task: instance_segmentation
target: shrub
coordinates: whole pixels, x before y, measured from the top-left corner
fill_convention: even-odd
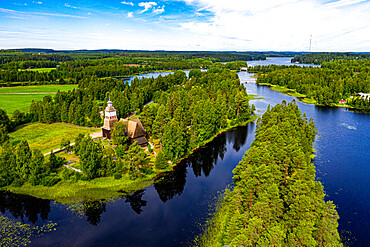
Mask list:
[[[114,179],[119,179],[123,176],[119,173],[115,173],[114,175]]]

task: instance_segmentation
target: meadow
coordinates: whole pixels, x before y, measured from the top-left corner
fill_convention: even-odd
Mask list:
[[[31,123],[20,126],[13,132],[9,133],[10,141],[16,144],[22,140],[27,140],[31,149],[37,148],[43,153],[50,152],[50,149],[55,149],[60,147],[60,142],[64,139],[70,140],[72,144],[79,133],[85,134],[97,131],[98,129],[90,127],[83,127],[70,124],[60,123],[47,124],[41,123]]]
[[[35,68],[31,69],[18,69],[21,71],[35,71],[40,73],[49,72],[56,69],[57,68]]]
[[[0,108],[6,111],[10,115],[16,110],[23,112],[28,112],[33,99],[34,100],[41,100],[47,95],[56,94],[58,90],[62,91],[66,91],[71,90],[78,87],[76,85],[43,85],[39,86],[30,86],[8,87],[0,87]]]

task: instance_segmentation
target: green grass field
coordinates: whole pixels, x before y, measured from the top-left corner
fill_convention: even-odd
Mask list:
[[[31,104],[32,100],[42,100],[44,96],[51,94],[55,94],[58,90],[63,91],[67,91],[77,87],[77,85],[42,85],[38,86],[31,86],[9,87],[0,87],[0,108],[4,110],[9,114],[12,114],[15,110],[19,110],[22,112],[28,112]]]
[[[34,71],[42,73],[49,72],[56,69],[57,68],[35,68],[31,69],[18,69],[21,71]]]
[[[38,123],[32,123],[23,125],[16,129],[16,131],[9,133],[10,139],[11,142],[16,143],[24,139],[27,140],[31,148],[38,148],[41,152],[46,153],[53,149],[59,148],[60,144],[63,139],[68,139],[72,143],[79,133],[85,134],[97,131],[99,129],[86,127],[81,127],[69,124],[59,123],[50,124]]]
[[[273,85],[273,86],[270,87],[272,90],[282,92],[286,92],[291,90],[287,88],[286,87]]]
[[[316,104],[317,103],[316,100],[309,98],[305,98],[301,100],[302,102],[310,104]]]

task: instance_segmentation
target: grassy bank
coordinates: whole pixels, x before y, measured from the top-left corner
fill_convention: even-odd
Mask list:
[[[71,124],[59,123],[48,124],[40,123],[31,123],[20,126],[13,132],[9,134],[11,142],[16,143],[20,142],[22,139],[27,140],[31,149],[37,148],[44,153],[48,152],[52,149],[59,148],[61,141],[64,139],[70,140],[72,142],[80,133],[85,134],[93,132],[98,130],[95,128],[84,127],[76,126]]]
[[[307,97],[306,95],[299,93],[294,89],[290,89],[286,87],[282,86],[275,85],[267,83],[258,83],[258,85],[260,85],[269,86],[271,90],[281,92],[290,96],[298,98],[301,102],[309,104],[313,104],[318,105],[316,101],[316,100]]]
[[[12,114],[16,110],[23,112],[29,112],[29,110],[32,100],[41,100],[47,95],[51,95],[56,94],[58,90],[61,91],[67,91],[77,87],[76,85],[43,85],[39,86],[30,86],[8,87],[0,87],[0,108],[5,110],[8,114]]]
[[[37,186],[33,186],[29,184],[26,184],[19,188],[13,187],[6,187],[7,190],[14,193],[31,195],[38,198],[54,200],[54,201],[65,204],[71,204],[85,201],[106,200],[113,199],[119,197],[125,197],[129,192],[138,190],[150,186],[154,181],[156,174],[154,174],[135,180],[129,180],[129,178],[124,176],[120,179],[115,179],[112,177],[107,177],[97,178],[90,181],[85,181],[79,180],[75,181],[71,180],[66,181],[62,181],[52,187],[47,187],[39,185]]]

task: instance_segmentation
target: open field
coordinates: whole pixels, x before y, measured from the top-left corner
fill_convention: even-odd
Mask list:
[[[97,131],[97,128],[82,127],[69,124],[61,123],[48,124],[40,123],[31,123],[24,125],[20,126],[13,132],[9,134],[11,143],[17,143],[23,139],[27,140],[29,144],[31,149],[35,148],[39,149],[42,153],[46,153],[53,149],[59,148],[60,144],[63,139],[69,139],[72,143],[79,133],[85,134]]]
[[[9,87],[0,87],[0,108],[4,110],[9,114],[11,114],[16,110],[23,112],[28,112],[31,104],[32,100],[42,100],[44,96],[51,94],[55,94],[58,90],[63,91],[67,91],[77,87],[77,85],[42,85],[38,86],[31,86]]]
[[[49,72],[56,69],[57,68],[34,68],[32,69],[18,69],[21,71],[34,71],[42,73],[47,72]]]
[[[1,87],[0,90],[0,94],[14,94],[18,93],[18,94],[22,93],[23,94],[42,93],[55,93],[59,90],[60,91],[66,91],[71,90],[78,87],[76,86],[78,85],[41,85],[37,86],[28,86],[8,87]]]

